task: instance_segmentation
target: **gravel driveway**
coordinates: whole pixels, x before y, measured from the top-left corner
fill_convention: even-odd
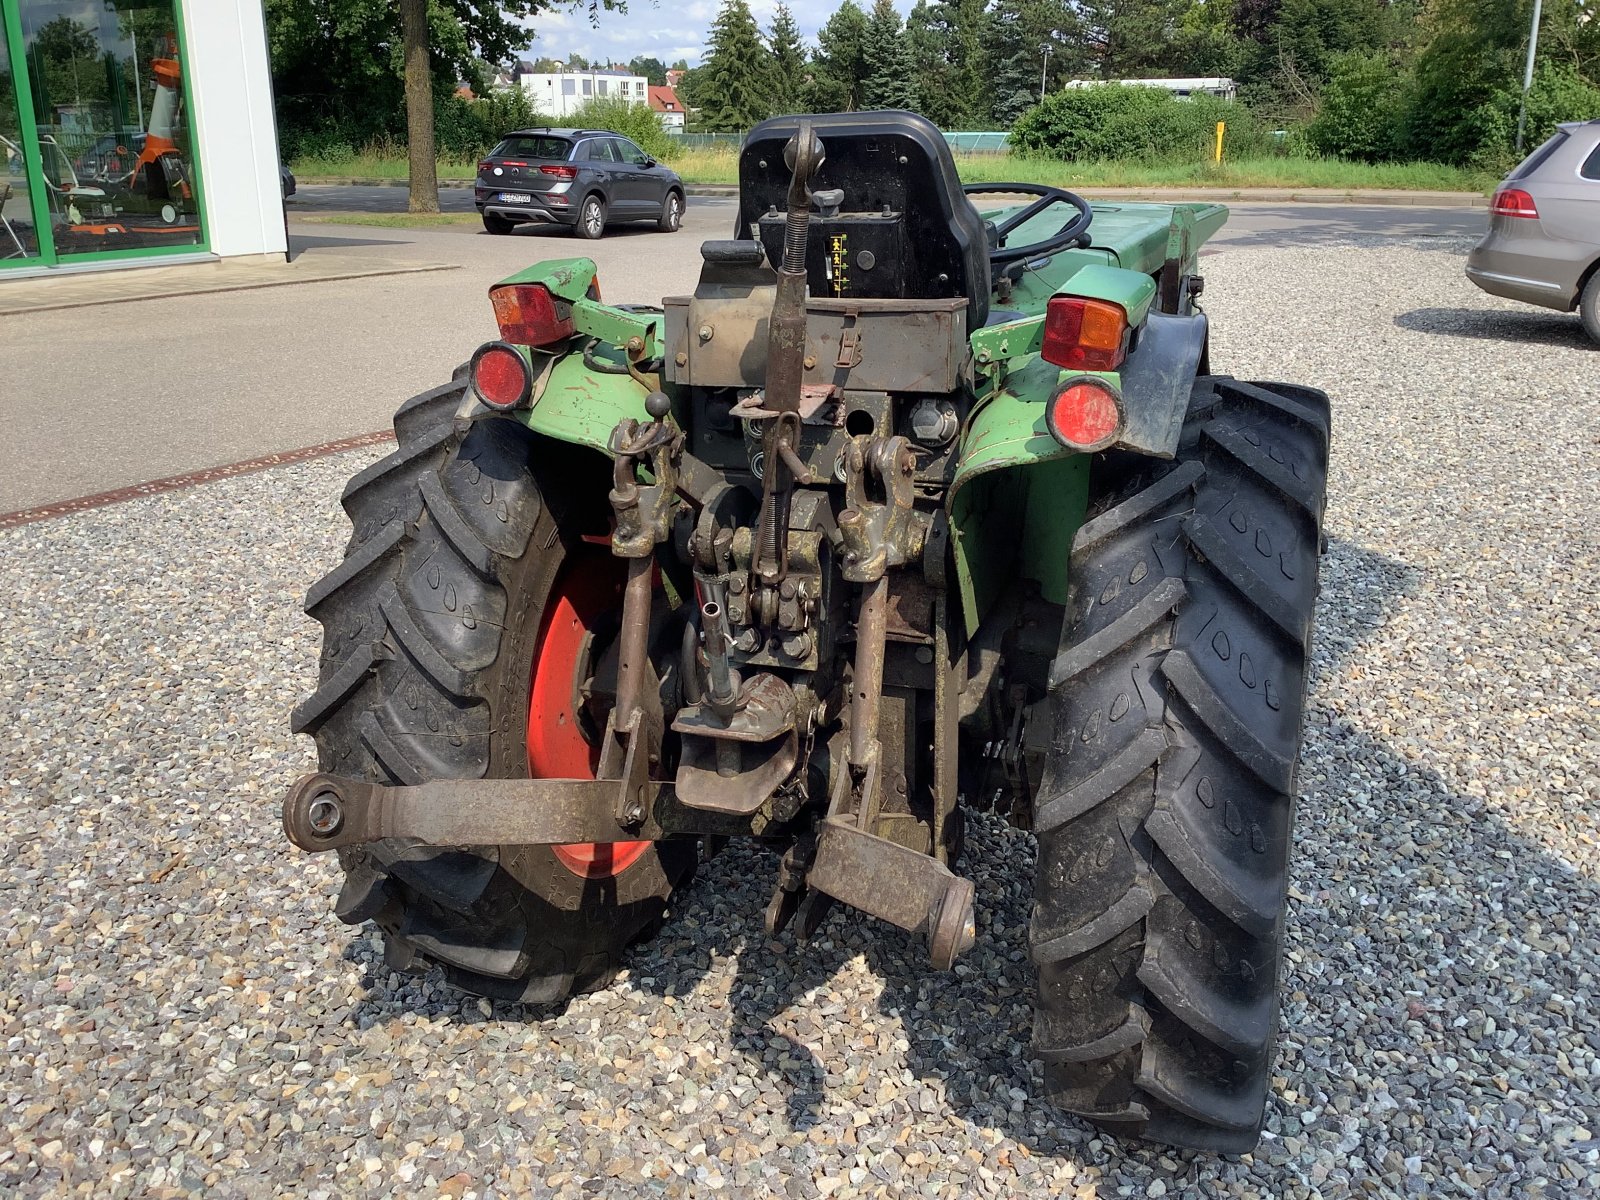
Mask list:
[[[775,860],[737,847],[706,866],[664,930],[612,988],[552,1011],[478,1002],[385,968],[376,935],[334,921],[334,864],[289,851],[275,815],[284,787],[313,762],[309,743],[286,734],[287,710],[314,680],[315,627],[298,612],[303,588],[337,558],[347,530],[335,500],[343,479],[376,454],[361,452],[0,533],[7,610],[0,634],[0,815],[10,833],[0,853],[2,1193],[22,1196],[689,1195],[1440,1196],[1577,1196],[1600,1191],[1600,946],[1599,469],[1600,353],[1583,345],[1575,319],[1495,302],[1464,281],[1459,240],[1293,250],[1228,249],[1205,260],[1220,368],[1323,385],[1335,395],[1335,468],[1289,927],[1284,1040],[1263,1146],[1234,1161],[1116,1144],[1043,1106],[1027,1051],[1032,983],[1025,952],[1033,851],[1030,837],[978,820],[966,867],[977,882],[981,943],[950,978],[931,974],[916,940],[858,917],[835,915],[805,950],[760,932]]]

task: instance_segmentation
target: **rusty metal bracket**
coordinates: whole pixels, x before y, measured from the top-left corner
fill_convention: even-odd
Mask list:
[[[838,514],[837,521],[844,551],[840,573],[850,582],[867,583],[881,577],[888,568],[915,562],[922,553],[925,531],[914,514],[916,454],[909,440],[900,436],[886,438],[864,435],[852,438],[845,455],[845,506]],[[869,477],[881,483],[884,500],[875,500],[868,492]]]
[[[862,830],[845,820],[830,817],[821,824],[814,862],[805,878],[812,889],[927,939],[934,967],[947,970],[975,943],[975,888],[971,881],[955,874],[933,858]]]
[[[609,498],[615,512],[616,526],[611,543],[614,555],[633,559],[650,557],[658,545],[670,538],[672,521],[678,505],[679,465],[685,437],[669,419],[670,401],[663,393],[653,393],[645,402],[653,421],[642,423],[630,418],[616,425],[608,445],[614,456],[614,479]],[[638,483],[637,470],[641,462],[646,462],[654,480],[649,486]]]
[[[283,831],[293,844],[310,853],[324,852],[390,838],[409,838],[434,846],[493,845],[530,845],[665,839],[692,836],[761,836],[786,823],[768,811],[734,816],[691,809],[677,799],[671,781],[647,780],[636,795],[640,807],[636,820],[622,821],[615,810],[618,779],[488,779],[436,780],[413,785],[386,785],[315,772],[298,780],[282,804]]]

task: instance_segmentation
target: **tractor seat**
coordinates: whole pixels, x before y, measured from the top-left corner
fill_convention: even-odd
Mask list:
[[[937,300],[963,296],[968,302],[968,329],[987,323],[990,294],[990,231],[962,189],[949,148],[939,129],[920,115],[901,111],[819,114],[808,118],[824,147],[825,160],[809,183],[814,196],[807,250],[808,287],[812,298]],[[801,117],[785,115],[760,123],[747,135],[739,160],[740,198],[735,238],[761,241],[769,263],[781,263],[790,173],[784,162],[784,145],[797,133]]]

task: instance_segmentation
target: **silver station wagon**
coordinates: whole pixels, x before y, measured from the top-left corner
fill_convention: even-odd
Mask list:
[[[1530,154],[1499,187],[1492,200],[1489,232],[1467,257],[1466,274],[1473,283],[1490,294],[1566,312],[1577,309],[1588,335],[1600,344],[1600,121],[1562,124],[1554,135]]]

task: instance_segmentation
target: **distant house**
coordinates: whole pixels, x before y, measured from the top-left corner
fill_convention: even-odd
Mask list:
[[[1113,84],[1134,87],[1144,87],[1164,89],[1183,99],[1196,94],[1208,94],[1231,100],[1237,96],[1237,84],[1229,77],[1189,77],[1184,78],[1121,79],[1117,80],[1070,80],[1061,85],[1065,89],[1087,88]]]
[[[665,76],[667,88],[675,89],[681,85],[683,78],[687,72],[681,69],[668,69]]]
[[[641,104],[649,102],[647,78],[620,70],[602,69],[520,74],[519,84],[528,94],[535,111],[557,117],[567,116],[587,101],[596,98],[615,98]]]
[[[679,99],[673,86],[649,86],[648,91],[649,104],[659,117],[663,128],[670,133],[680,133],[684,130],[686,119],[686,109]]]

